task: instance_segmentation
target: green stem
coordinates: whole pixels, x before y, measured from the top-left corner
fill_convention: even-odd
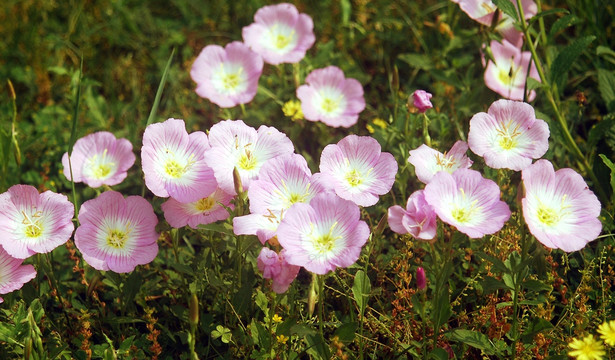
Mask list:
[[[607,202],[608,198],[586,157],[583,154],[571,135],[570,130],[564,117],[560,111],[553,92],[553,85],[549,83],[543,67],[529,32],[528,25],[525,20],[524,13],[521,0],[517,0],[517,2],[522,30],[526,40],[525,42],[528,46],[540,77],[542,83],[550,86],[543,87],[548,101],[564,134],[565,139],[580,163],[583,169],[590,177],[602,200]],[[545,29],[541,26],[541,33]]]
[[[319,331],[321,338],[321,339],[324,343],[324,287],[324,276],[326,275],[318,275],[318,284],[319,290],[318,288],[319,295],[318,293],[319,298],[318,303],[319,301]]]
[[[423,135],[425,143],[427,146],[431,147],[431,139],[429,133],[429,123],[430,123],[429,119],[425,113],[422,113],[423,117]]]

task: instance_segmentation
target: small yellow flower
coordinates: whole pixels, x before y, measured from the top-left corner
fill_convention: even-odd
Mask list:
[[[386,121],[380,118],[376,118],[373,120],[373,124],[383,129],[385,129],[388,125]]]
[[[272,321],[275,323],[281,323],[282,321],[282,316],[281,318],[278,314],[274,314],[273,318],[272,316]]]
[[[289,117],[294,121],[303,119],[304,117],[301,107],[301,102],[296,100],[289,100],[283,105],[282,110],[285,116]]]
[[[605,322],[601,325],[599,326],[598,331],[601,335],[601,337],[606,344],[610,346],[615,346],[615,320],[610,320],[612,321]]]
[[[371,134],[373,134],[375,131],[373,127],[374,126],[372,126],[369,124],[367,124],[366,127],[367,131]]]
[[[286,343],[289,339],[289,338],[282,334],[276,337],[277,342],[282,344],[286,344]]]
[[[604,355],[606,354],[603,344],[595,339],[593,335],[589,335],[581,340],[576,338],[568,345],[572,350],[567,354],[574,357],[578,360],[602,360]]]

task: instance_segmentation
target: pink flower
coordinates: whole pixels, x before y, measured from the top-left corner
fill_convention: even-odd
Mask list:
[[[391,230],[399,234],[409,234],[418,239],[429,240],[435,237],[437,230],[437,215],[431,206],[425,201],[424,190],[419,190],[411,194],[407,201],[406,210],[397,205],[393,206],[388,209],[388,222]]]
[[[33,279],[36,275],[36,271],[33,266],[29,264],[25,265],[22,265],[24,259],[15,258],[10,255],[4,248],[0,247],[0,294],[6,294],[19,289],[26,283]],[[2,302],[2,298],[0,298],[0,303]]]
[[[425,271],[423,267],[418,267],[416,273],[417,290],[424,290],[426,287],[426,276]]]
[[[432,94],[427,92],[423,90],[417,90],[412,94],[413,98],[413,103],[414,107],[416,107],[420,113],[424,113],[424,112],[429,109],[434,107],[430,101],[431,97],[432,99]]]
[[[503,99],[495,102],[490,106],[487,113],[482,112],[474,115],[470,121],[470,130],[468,136],[469,147],[475,154],[484,157],[486,165],[496,169],[506,168],[518,171],[522,170],[531,164],[533,159],[539,158],[545,154],[548,149],[549,128],[545,121],[536,119],[533,107],[526,103]]]
[[[132,144],[126,139],[116,139],[112,133],[104,131],[93,133],[79,139],[75,142],[71,158],[72,171],[74,182],[83,182],[89,186],[95,188],[100,187],[102,184],[112,186],[120,183],[127,177],[127,170],[135,163],[135,156],[132,150]],[[64,170],[64,174],[68,180],[71,180],[71,174],[68,159],[68,153],[64,153],[62,160]]]
[[[212,169],[207,166],[204,157],[205,150],[209,148],[209,142],[205,133],[198,131],[188,134],[183,120],[171,118],[162,123],[156,123],[149,125],[146,129],[143,137],[142,158],[143,171],[145,175],[145,182],[149,190],[159,197],[172,197],[178,201],[185,203],[197,201],[208,196],[216,190],[217,184]]]
[[[294,5],[286,3],[281,3],[274,5],[264,6],[257,11],[254,17],[255,22],[248,26],[243,28],[242,32],[244,41],[250,48],[263,57],[264,61],[270,64],[277,65],[281,63],[297,63],[305,56],[306,52],[315,42],[312,19],[308,15],[298,12]]]
[[[290,264],[304,267],[309,271],[318,274],[324,274],[339,267],[348,267],[357,261],[363,246],[369,237],[370,231],[366,223],[360,220],[360,211],[357,205],[351,202],[330,194],[325,193],[315,196],[309,204],[297,203],[288,210],[277,231],[279,241],[286,251],[285,255],[286,261]]]
[[[28,185],[15,185],[9,188],[7,192],[0,194],[0,243],[9,255],[16,258],[24,259],[36,253],[47,253],[64,243],[70,238],[74,228],[72,221],[74,214],[74,206],[65,195],[59,194],[49,191],[40,194],[35,187]]]
[[[601,210],[601,205],[597,198],[589,188],[581,176],[572,169],[567,168],[554,171],[553,165],[547,160],[542,159],[522,171],[522,177],[525,190],[525,196],[522,200],[523,216],[531,232],[541,243],[550,248],[558,248],[568,252],[580,250],[589,242],[596,239],[601,232],[602,224],[598,218]]]
[[[119,192],[108,191],[103,193],[96,198],[85,202],[81,206],[78,217],[80,224],[75,233],[75,245],[82,254],[85,261],[95,269],[106,271],[110,270],[119,273],[132,272],[136,266],[149,263],[155,258],[158,252],[157,240],[159,236],[155,229],[158,220],[150,203],[140,196],[129,196],[125,198]]]
[[[484,76],[484,80],[487,87],[508,99],[522,101],[524,96],[524,90],[529,66],[531,58],[531,52],[523,52],[508,41],[503,40],[503,44],[493,40],[490,46],[495,62],[488,61]],[[535,65],[532,61],[529,76],[537,81],[541,81]],[[532,90],[527,97],[529,102],[535,98],[535,91]]]
[[[339,197],[352,201],[359,206],[370,206],[377,203],[379,196],[389,192],[395,180],[398,168],[397,163],[392,155],[387,152],[382,152],[379,143],[374,138],[367,136],[348,135],[336,144],[329,144],[323,150],[320,161],[320,170],[322,174],[324,183],[328,183]]]
[[[175,228],[180,228],[187,225],[194,229],[198,228],[198,225],[203,225],[226,219],[230,216],[225,206],[234,209],[234,205],[230,203],[234,196],[225,192],[220,189],[218,189],[210,195],[194,202],[186,203],[182,203],[170,197],[166,202],[161,205],[165,218],[170,225]]]
[[[478,171],[467,169],[457,169],[452,175],[444,171],[438,172],[425,188],[425,199],[434,209],[441,220],[455,227],[461,232],[472,238],[480,238],[487,234],[493,234],[500,230],[511,215],[508,205],[500,199],[500,190],[497,184],[491,180],[483,178]]]
[[[256,94],[258,86],[258,81],[262,73],[263,61],[260,56],[248,48],[245,44],[236,41],[230,43],[224,48],[217,45],[209,45],[204,48],[193,63],[190,73],[193,80],[197,83],[196,92],[199,96],[206,98],[221,107],[228,108],[250,102]]]
[[[364,110],[365,106],[364,93],[361,84],[355,79],[350,78],[346,79],[342,70],[334,66],[329,66],[325,68],[313,70],[306,78],[307,85],[302,85],[297,88],[297,96],[301,102],[301,106],[305,119],[312,121],[321,121],[330,126],[335,127],[349,127],[357,123],[359,113]]]
[[[468,144],[460,140],[456,142],[448,152],[442,153],[429,147],[424,144],[418,148],[410,151],[409,154],[408,162],[414,165],[416,175],[420,181],[426,184],[429,183],[435,174],[441,171],[445,171],[451,173],[460,168],[468,168],[472,165],[472,161],[465,155],[468,149]]]
[[[263,277],[267,279],[273,279],[272,288],[276,293],[281,294],[287,291],[290,285],[296,277],[300,269],[300,266],[291,265],[286,261],[285,256],[286,250],[283,249],[279,254],[272,250],[266,247],[263,247],[257,259],[257,265],[260,271],[263,272]]]
[[[294,146],[288,137],[274,128],[262,125],[257,130],[247,125],[241,120],[226,120],[215,124],[210,128],[209,137],[211,148],[206,151],[204,156],[208,165],[212,168],[220,188],[229,194],[236,195],[233,179],[233,169],[237,167],[244,190],[248,190],[252,181],[258,178],[259,171],[265,162],[278,156],[289,155],[294,152]]]
[[[246,234],[257,235],[262,244],[275,235],[279,224],[283,217],[286,210],[297,202],[308,203],[317,194],[324,191],[324,187],[317,180],[318,176],[312,175],[304,157],[298,154],[294,154],[277,157],[266,162],[261,168],[258,179],[252,182],[248,191],[248,197],[250,201],[250,214],[233,218],[233,227],[235,235]]]

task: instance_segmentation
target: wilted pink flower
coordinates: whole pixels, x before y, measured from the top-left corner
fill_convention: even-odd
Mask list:
[[[299,13],[294,5],[286,3],[266,6],[259,9],[254,16],[255,23],[243,28],[242,33],[245,44],[262,56],[265,62],[275,65],[282,63],[295,63],[303,59],[307,50],[315,43],[315,37],[313,31],[313,21],[307,14]]]
[[[413,98],[413,103],[414,107],[416,107],[420,113],[424,113],[424,112],[429,109],[434,107],[433,106],[430,100],[432,98],[432,94],[423,90],[417,90],[412,94]]]
[[[183,120],[170,118],[164,122],[151,124],[146,129],[143,137],[142,158],[143,171],[145,175],[145,182],[149,190],[159,197],[172,197],[178,201],[186,203],[197,201],[208,196],[216,190],[217,184],[212,169],[207,166],[204,157],[205,150],[209,148],[209,142],[205,133],[198,131],[188,134]]]
[[[317,176],[313,176],[304,157],[298,154],[293,154],[277,157],[266,162],[260,170],[258,179],[251,183],[248,192],[248,196],[250,204],[250,214],[233,218],[233,227],[235,235],[246,234],[257,235],[262,244],[275,235],[277,228],[284,215],[285,211],[297,202],[308,203],[317,194],[324,191],[324,187],[317,181]]]
[[[29,264],[25,265],[22,265],[24,259],[15,258],[10,255],[5,249],[0,246],[0,294],[6,294],[19,289],[26,283],[33,279],[36,275],[36,271],[33,266]],[[0,304],[3,300],[0,297]]]
[[[358,260],[361,250],[369,237],[370,231],[366,223],[360,220],[360,211],[358,206],[352,202],[327,193],[323,193],[314,197],[309,204],[297,203],[288,210],[277,231],[278,242],[286,249],[285,257],[287,262],[291,264],[304,267],[309,271],[318,274],[324,274],[339,267],[348,267]]]
[[[79,139],[75,142],[71,156],[72,171],[74,182],[83,182],[89,186],[95,188],[100,187],[102,184],[112,186],[120,183],[127,177],[127,170],[135,163],[135,156],[132,150],[132,144],[126,139],[116,139],[112,133],[104,131],[93,133]],[[68,153],[64,153],[62,160],[64,174],[68,180],[71,180],[71,174],[68,159]]]
[[[225,207],[233,209],[234,205],[230,203],[234,196],[225,192],[220,189],[218,189],[210,195],[194,202],[186,203],[182,203],[170,197],[166,202],[161,205],[165,218],[170,225],[175,228],[180,228],[187,225],[195,229],[200,225],[210,224],[222,220],[227,219],[230,215]]]
[[[417,290],[424,290],[426,287],[426,276],[425,271],[423,267],[418,267],[416,273]]]
[[[328,183],[340,198],[353,201],[356,205],[369,206],[376,204],[380,195],[388,193],[392,187],[398,168],[397,163],[392,155],[387,152],[381,152],[380,144],[374,138],[367,136],[348,135],[336,144],[329,144],[323,150],[320,161],[320,170],[323,177],[323,183]]]
[[[495,63],[490,60],[487,65],[484,76],[484,80],[487,87],[504,97],[511,100],[523,100],[524,94],[524,90],[531,59],[531,52],[521,52],[521,50],[506,40],[501,43],[494,40],[490,46]],[[541,81],[536,66],[532,61],[529,76],[537,81]],[[535,91],[531,90],[527,98],[531,102],[535,97]]]
[[[493,17],[497,8],[495,4],[490,0],[459,0],[458,3],[460,7],[469,17],[482,24],[487,26],[491,26],[493,22]],[[521,32],[515,29],[514,24],[514,20],[506,14],[500,11],[499,20],[495,28],[495,30],[502,34],[506,40],[518,47],[522,46],[523,36]],[[522,0],[522,4],[526,21],[536,15],[538,10],[536,3],[532,0]],[[517,10],[517,0],[510,0]]]
[[[197,83],[196,92],[199,96],[206,98],[221,107],[228,108],[250,102],[256,94],[258,86],[258,81],[262,73],[263,65],[263,59],[241,42],[236,41],[230,43],[224,48],[217,45],[209,45],[204,48],[193,63],[190,73],[193,80]]]
[[[425,199],[434,209],[441,220],[455,227],[461,232],[472,238],[480,238],[487,234],[493,234],[500,230],[511,215],[508,205],[500,199],[500,190],[497,184],[491,180],[483,178],[478,171],[467,169],[457,169],[453,174],[443,171],[437,173],[425,188]]]
[[[15,185],[9,188],[7,192],[0,194],[0,243],[9,255],[16,258],[24,259],[36,253],[47,253],[64,243],[70,238],[74,228],[72,221],[74,214],[74,206],[65,195],[59,194],[49,191],[40,194],[35,187],[28,185]]]
[[[405,209],[398,205],[393,206],[388,209],[388,222],[391,230],[399,234],[409,234],[418,239],[429,240],[435,237],[437,230],[437,215],[431,206],[425,201],[424,190],[418,190],[411,194],[407,201],[407,205]]]
[[[291,265],[286,261],[285,256],[286,251],[284,248],[279,254],[272,250],[266,247],[263,247],[257,259],[257,266],[262,273],[264,278],[273,280],[272,288],[276,293],[281,294],[287,291],[290,285],[296,277],[300,269],[300,266]]]
[[[441,171],[445,171],[451,173],[460,168],[468,168],[472,165],[472,161],[465,155],[468,149],[468,144],[463,141],[458,140],[448,152],[442,153],[429,147],[424,144],[418,148],[410,151],[409,154],[408,162],[414,165],[417,178],[425,184],[429,183],[435,174]]]
[[[208,165],[212,168],[220,188],[230,194],[236,195],[233,179],[233,169],[237,168],[244,190],[248,190],[252,181],[258,178],[259,171],[265,162],[278,156],[289,155],[294,152],[294,146],[288,137],[274,128],[262,125],[257,130],[247,125],[241,120],[227,120],[216,123],[212,126],[209,133],[209,139],[211,146],[204,155]]]
[[[567,168],[554,171],[553,165],[547,160],[542,159],[522,171],[522,177],[525,190],[525,196],[522,200],[523,216],[531,232],[541,243],[550,248],[558,248],[568,252],[580,250],[589,242],[596,239],[601,232],[602,224],[598,218],[600,214],[601,206],[597,198],[580,175],[571,169]]]
[[[343,71],[337,67],[333,66],[329,66],[325,68],[313,70],[306,78],[306,85],[302,85],[297,88],[297,96],[301,102],[301,106],[305,119],[313,121],[321,121],[326,124],[333,127],[349,127],[357,123],[359,113],[364,110],[365,106],[364,93],[362,86],[356,79],[349,78],[345,78]]]
[[[159,236],[155,229],[158,220],[150,203],[140,196],[129,196],[125,199],[121,193],[113,191],[106,191],[94,199],[84,202],[81,206],[78,217],[80,224],[75,233],[75,245],[82,254],[85,261],[95,269],[106,271],[110,270],[119,273],[132,272],[136,266],[149,263],[155,258],[158,252],[157,240]]]
[[[468,136],[469,147],[475,154],[484,157],[486,165],[496,169],[506,168],[518,171],[522,170],[531,164],[533,159],[539,158],[545,154],[548,149],[549,128],[545,121],[536,119],[533,107],[526,103],[502,99],[492,103],[487,113],[482,112],[474,115],[470,121],[470,130]]]

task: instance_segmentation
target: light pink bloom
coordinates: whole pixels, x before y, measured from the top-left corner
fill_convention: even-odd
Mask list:
[[[388,209],[388,222],[391,230],[399,234],[409,234],[418,239],[429,240],[435,237],[437,230],[437,215],[431,206],[425,201],[424,190],[418,190],[411,194],[407,201],[407,205],[405,209],[398,205],[394,205]]]
[[[213,170],[220,188],[229,194],[236,195],[233,179],[233,169],[237,168],[244,190],[248,190],[252,181],[258,178],[259,171],[265,162],[278,156],[289,155],[294,152],[294,146],[288,137],[274,128],[262,125],[257,130],[247,125],[241,120],[226,120],[215,124],[210,128],[209,139],[211,146],[205,153],[206,162]]]
[[[305,56],[306,52],[315,42],[315,36],[313,32],[313,21],[307,14],[299,13],[294,5],[286,3],[266,6],[259,9],[254,16],[255,23],[243,28],[242,33],[245,44],[262,56],[265,62],[275,65],[282,63],[297,63]]]
[[[29,264],[25,265],[22,265],[24,259],[15,258],[10,255],[4,248],[0,247],[0,294],[6,294],[19,289],[26,283],[33,279],[36,275],[36,271],[33,266]],[[0,298],[0,303],[2,302],[2,298]]]
[[[227,193],[219,188],[210,195],[197,201],[188,203],[182,203],[170,197],[166,202],[161,205],[165,218],[170,225],[175,228],[180,228],[187,225],[195,229],[200,225],[210,224],[222,220],[227,219],[230,215],[225,207],[233,209],[234,205],[230,203],[234,196]]]
[[[425,199],[434,209],[441,220],[455,227],[461,232],[472,238],[480,238],[487,234],[493,234],[500,230],[511,215],[508,205],[500,199],[500,189],[494,181],[483,178],[478,171],[467,169],[459,169],[451,174],[445,171],[438,172],[425,188]]]
[[[524,90],[529,66],[531,59],[531,52],[523,52],[512,44],[504,39],[502,44],[494,40],[490,46],[495,62],[488,61],[484,76],[484,80],[487,87],[504,97],[511,100],[523,100],[524,94]],[[537,81],[541,81],[535,65],[532,61],[529,76]],[[527,97],[528,101],[532,101],[535,97],[535,92],[533,89]]]
[[[83,182],[89,186],[95,188],[105,185],[113,186],[122,182],[127,177],[127,170],[135,163],[135,156],[132,150],[132,144],[126,139],[116,139],[112,133],[104,131],[93,133],[79,139],[75,142],[71,156],[72,171],[74,182]],[[68,157],[68,153],[64,153],[62,160],[64,174],[69,181],[71,179]]]
[[[420,113],[424,113],[424,112],[429,109],[434,107],[433,106],[430,100],[432,98],[432,94],[423,90],[417,90],[412,94],[413,98],[413,103],[414,107],[416,107]]]
[[[70,238],[74,228],[72,221],[74,214],[74,206],[65,195],[59,194],[49,191],[40,194],[35,187],[28,185],[15,185],[9,188],[7,192],[0,194],[0,244],[12,257],[24,259],[36,253],[47,253],[64,243]]]
[[[387,152],[381,152],[380,144],[374,138],[367,136],[348,135],[336,144],[329,144],[323,150],[320,161],[320,170],[323,177],[323,183],[327,183],[335,192],[341,198],[352,201],[356,204],[362,206],[370,206],[376,204],[380,196],[388,193],[392,187],[398,168],[397,163],[392,155]]]
[[[424,144],[418,148],[410,151],[409,154],[408,162],[414,165],[417,178],[425,184],[429,183],[435,174],[441,171],[445,171],[451,173],[460,168],[468,168],[472,165],[472,161],[465,155],[468,149],[468,144],[463,141],[458,140],[448,152],[442,153],[429,147]]]
[[[493,22],[493,17],[497,8],[491,0],[459,0],[458,3],[460,7],[469,17],[482,24],[487,26],[491,26]],[[502,34],[506,40],[518,47],[522,46],[523,36],[521,32],[515,29],[514,25],[514,21],[511,17],[501,11],[499,17],[495,30]],[[536,3],[532,0],[522,0],[522,4],[526,21],[536,15],[538,10]],[[518,9],[516,0],[510,0],[517,10]]]
[[[322,193],[313,198],[309,204],[297,203],[291,207],[278,227],[277,236],[280,243],[286,251],[285,256],[287,262],[291,264],[304,267],[309,271],[318,274],[325,274],[339,267],[348,267],[357,261],[363,246],[369,237],[370,231],[366,223],[360,220],[360,211],[358,206],[350,201],[326,193]]]
[[[492,103],[487,113],[482,112],[474,115],[470,121],[470,130],[468,136],[468,143],[470,148],[475,154],[484,157],[486,165],[496,169],[505,168],[517,171],[522,170],[531,164],[533,159],[539,158],[545,154],[548,149],[549,128],[545,121],[536,119],[533,107],[526,103],[502,99]]]
[[[193,80],[197,83],[196,92],[199,96],[206,98],[221,107],[228,108],[250,102],[256,94],[258,86],[258,81],[262,73],[263,61],[259,55],[251,50],[243,43],[236,41],[230,43],[224,48],[217,45],[209,45],[204,48],[193,63],[190,73]]]
[[[343,71],[337,67],[333,66],[329,66],[325,68],[313,70],[306,78],[306,85],[302,85],[298,87],[296,92],[297,96],[301,102],[301,106],[305,119],[312,121],[321,121],[326,124],[333,127],[349,127],[356,124],[360,113],[365,107],[364,92],[360,82],[355,79],[349,78],[345,78]]]
[[[146,129],[143,137],[142,158],[143,171],[145,175],[145,182],[149,190],[159,197],[172,197],[178,201],[186,203],[197,201],[208,196],[216,190],[217,184],[212,169],[207,166],[204,157],[205,150],[209,148],[209,142],[205,133],[198,131],[188,134],[183,120],[171,118],[162,123],[156,123],[149,125]]]
[[[140,196],[129,196],[125,199],[121,193],[113,191],[108,191],[103,193],[96,198],[85,202],[81,206],[78,217],[80,224],[75,233],[75,245],[82,254],[85,261],[95,269],[106,271],[110,270],[119,273],[132,272],[136,266],[150,263],[156,256],[158,252],[157,240],[159,236],[155,229],[158,220],[150,203]]]
[[[287,291],[290,285],[296,277],[300,269],[300,266],[291,265],[286,261],[285,256],[286,251],[284,248],[279,254],[272,250],[266,247],[263,247],[257,259],[257,266],[262,273],[264,278],[273,280],[272,288],[276,293],[281,294]]]
[[[257,235],[262,244],[275,235],[279,224],[284,216],[284,212],[294,204],[299,202],[308,203],[317,194],[325,190],[318,180],[318,176],[312,175],[304,157],[298,154],[294,154],[277,157],[266,162],[261,168],[258,179],[252,182],[248,191],[248,196],[250,203],[250,214],[233,218],[234,234],[246,234]]]
[[[567,168],[554,171],[553,165],[547,160],[542,159],[522,171],[522,177],[525,190],[525,196],[522,200],[523,216],[531,232],[541,243],[550,248],[558,248],[568,252],[580,250],[589,242],[595,240],[601,232],[602,224],[598,218],[601,210],[601,205],[597,198],[580,175],[571,169]]]

